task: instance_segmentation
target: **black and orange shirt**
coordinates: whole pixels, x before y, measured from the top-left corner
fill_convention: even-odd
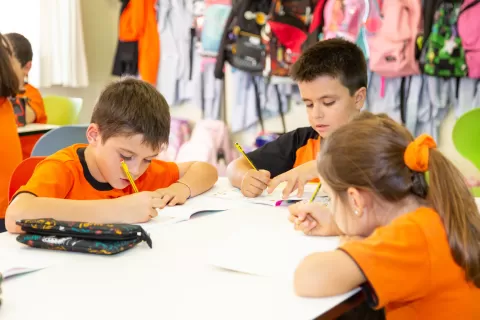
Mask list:
[[[371,306],[379,309],[385,307],[386,320],[424,319],[446,320],[451,319],[480,319],[480,290],[471,283],[465,280],[465,271],[455,263],[450,248],[445,228],[440,216],[433,209],[422,207],[413,212],[400,216],[386,226],[376,229],[372,235],[364,240],[348,242],[342,245],[340,249],[347,253],[357,264],[367,278],[367,284],[363,286]]]
[[[302,127],[284,134],[277,139],[249,153],[248,156],[257,168],[269,171],[272,178],[278,175],[288,171],[305,163],[316,159],[320,148],[320,135],[311,127]]]
[[[60,198],[78,200],[90,200],[111,199],[134,193],[130,185],[122,190],[114,189],[110,184],[97,181],[90,172],[85,159],[85,150],[88,145],[82,144],[77,144],[59,151],[39,163],[27,184],[23,186],[17,191],[16,195],[23,193],[29,193],[39,197]],[[179,179],[179,170],[176,163],[157,160],[153,160],[145,173],[135,181],[138,189],[141,191],[154,191],[158,189],[168,187]]]

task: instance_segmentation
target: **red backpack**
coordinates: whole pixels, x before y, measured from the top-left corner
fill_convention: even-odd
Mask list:
[[[314,44],[319,41],[319,35],[322,31],[323,25],[323,8],[326,0],[273,0],[272,5],[266,25],[262,32],[262,40],[266,47],[264,76],[288,76],[289,72],[290,66],[297,61],[302,52]]]

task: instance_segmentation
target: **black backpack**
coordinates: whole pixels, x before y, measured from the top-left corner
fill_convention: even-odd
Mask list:
[[[215,77],[221,79],[225,76],[223,71],[225,62],[227,62],[233,67],[249,73],[261,75],[264,69],[265,57],[265,46],[262,42],[261,35],[262,30],[267,20],[267,17],[271,7],[272,0],[244,0],[242,1],[234,1],[233,7],[225,27],[217,59],[215,70]]]

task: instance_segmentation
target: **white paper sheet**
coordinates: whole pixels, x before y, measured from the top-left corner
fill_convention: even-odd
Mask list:
[[[55,263],[55,259],[52,259],[50,254],[46,252],[43,254],[35,252],[37,249],[24,248],[26,250],[16,250],[4,249],[0,250],[0,272],[4,279],[23,274],[47,268]]]
[[[286,183],[282,183],[270,194],[265,190],[262,195],[255,198],[248,198],[242,195],[241,191],[234,187],[229,187],[218,190],[208,195],[209,196],[224,199],[242,201],[251,203],[268,205],[273,206],[278,206],[284,204],[289,204],[293,202],[304,200],[309,200],[317,186],[317,184],[312,183],[308,183],[304,188],[304,194],[300,197],[296,196],[297,191],[293,192],[287,200],[283,200],[283,196],[282,192],[286,185]],[[319,191],[315,200],[319,201],[327,195]]]
[[[288,230],[280,228],[268,229],[255,227],[244,229],[233,234],[226,239],[222,239],[217,247],[211,249],[208,260],[211,265],[235,271],[262,276],[277,277],[287,279],[291,279],[298,264],[307,256],[315,252],[323,252],[335,250],[339,244],[339,237],[311,237],[291,229],[290,224]]]

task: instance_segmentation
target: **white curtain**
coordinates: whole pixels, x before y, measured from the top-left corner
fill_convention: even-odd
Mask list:
[[[34,57],[33,64],[29,77],[29,82],[38,87],[50,87],[54,85],[69,87],[88,87],[88,76],[83,33],[80,0],[0,0],[0,33],[16,32],[23,34],[32,44]],[[14,12],[21,12],[21,14],[14,14]]]

